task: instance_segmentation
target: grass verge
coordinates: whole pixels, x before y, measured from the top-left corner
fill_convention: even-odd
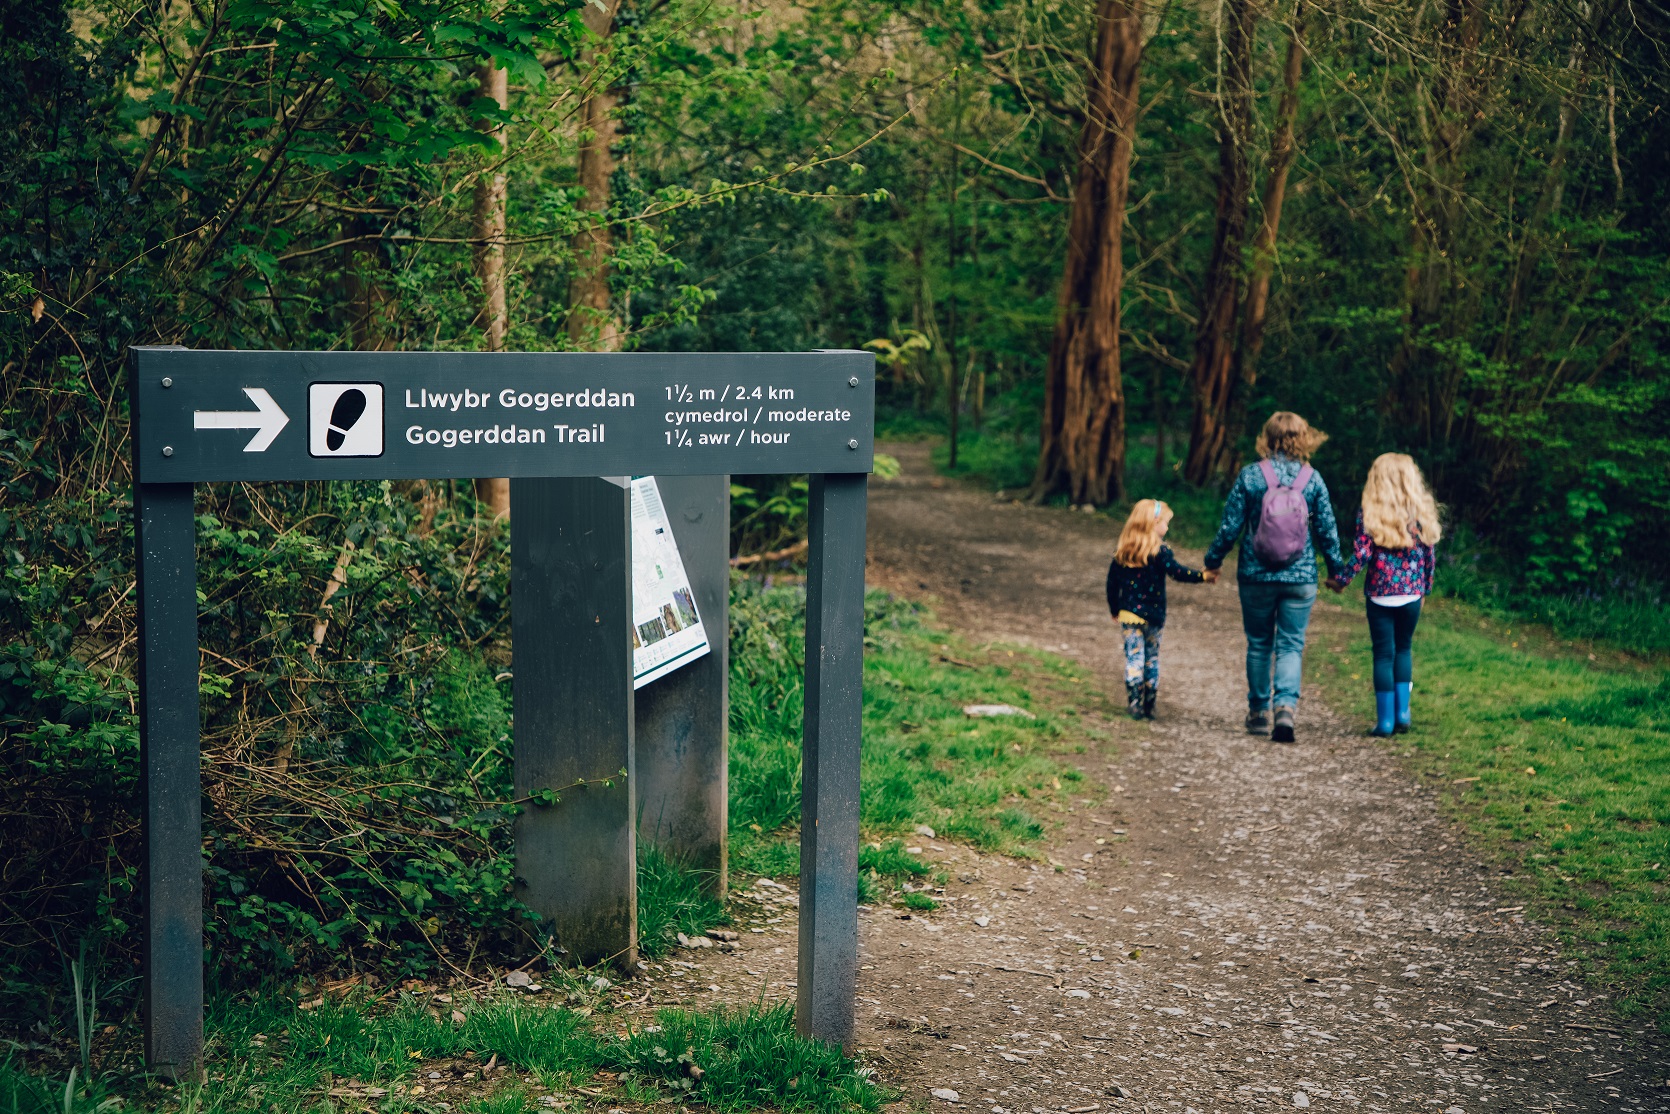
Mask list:
[[[1059,658],[1006,648],[971,646],[929,626],[917,606],[873,592],[867,600],[861,819],[868,842],[860,864],[868,878],[897,887],[927,873],[892,837],[925,827],[983,850],[1028,855],[1045,833],[1048,816],[1072,797],[1095,793],[1074,760],[1092,736],[1082,717],[1111,710],[1083,672]],[[732,601],[731,776],[732,869],[736,875],[797,873],[799,804],[804,594],[798,587],[760,588],[756,582],[741,581]],[[1028,714],[974,718],[962,710],[973,704],[1007,704]]]
[[[1438,599],[1426,603],[1415,644],[1415,731],[1392,742],[1421,776],[1437,784],[1448,813],[1473,832],[1485,854],[1512,873],[1507,882],[1584,957],[1589,974],[1615,995],[1626,1014],[1646,1014],[1670,1032],[1670,903],[1664,899],[1670,864],[1670,677],[1662,666],[1570,649],[1536,629],[1508,623],[1453,601]],[[1340,616],[1328,611],[1328,631],[1344,637],[1345,654],[1332,654],[1318,642],[1310,657],[1311,673],[1333,705],[1371,722],[1372,689],[1367,631],[1354,598]]]
[[[1509,624],[1544,623],[1571,639],[1594,639],[1639,657],[1664,659],[1670,655],[1670,591],[1664,582],[1598,576],[1582,590],[1540,590],[1527,586],[1523,574],[1501,555],[1490,551],[1473,532],[1462,526],[1448,532],[1438,554],[1437,592],[1469,604],[1489,617]]]
[[[417,997],[407,994],[390,1005],[362,996],[305,1003],[277,996],[217,1005],[208,1018],[208,1079],[172,1088],[137,1074],[95,1074],[90,1082],[68,1066],[57,1074],[27,1073],[11,1061],[0,1063],[0,1109],[10,1114],[88,1114],[118,1109],[215,1114],[249,1111],[313,1114],[366,1111],[390,1114],[452,1110],[470,1114],[507,1114],[595,1106],[642,1107],[663,1102],[700,1103],[721,1111],[760,1109],[815,1112],[874,1111],[889,1097],[858,1064],[835,1048],[797,1035],[789,1007],[661,1011],[649,1025],[623,1030],[610,1018],[521,998]]]

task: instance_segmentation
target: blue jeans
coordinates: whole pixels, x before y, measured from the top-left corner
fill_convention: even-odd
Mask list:
[[[1250,709],[1266,710],[1272,702],[1272,658],[1273,662],[1273,703],[1279,707],[1296,707],[1301,687],[1303,653],[1310,614],[1317,595],[1317,584],[1313,583],[1240,582],[1239,591],[1247,650],[1248,703]]]
[[[1366,605],[1372,647],[1374,688],[1376,692],[1393,692],[1397,683],[1412,682],[1412,637],[1420,616],[1422,601],[1416,600],[1402,606],[1386,607],[1369,600]]]

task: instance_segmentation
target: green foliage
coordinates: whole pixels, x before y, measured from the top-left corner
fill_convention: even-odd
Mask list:
[[[907,852],[903,840],[895,838],[884,843],[879,842],[867,844],[860,849],[858,864],[860,869],[891,880],[911,880],[926,877],[933,871],[930,865],[918,856]]]
[[[1453,531],[1439,551],[1435,591],[1497,617],[1548,624],[1567,638],[1594,639],[1646,657],[1670,654],[1670,602],[1664,586],[1649,579],[1614,572],[1595,576],[1583,585],[1537,589],[1509,556],[1483,546],[1476,535],[1464,528]]]
[[[809,480],[803,475],[751,476],[738,475],[731,478],[731,536],[733,554],[759,554],[779,551],[807,537]]]
[[[678,934],[701,936],[707,929],[728,922],[723,904],[712,895],[712,879],[675,861],[658,849],[640,845],[637,864],[639,950],[647,958],[658,958],[674,948]]]
[[[509,946],[529,923],[510,892],[509,823],[518,808],[510,789],[508,691],[473,644],[488,639],[506,620],[506,540],[469,514],[425,513],[383,484],[268,489],[253,508],[242,488],[203,488],[198,534],[208,920],[210,965],[231,979],[322,962],[357,963],[414,973],[445,965],[449,949]],[[93,935],[106,970],[129,966],[135,941],[137,743],[132,681],[118,664],[133,635],[129,520],[114,500],[102,512],[49,499],[6,515],[10,560],[0,603],[9,639],[0,646],[0,710],[9,736],[4,758],[6,824],[29,837],[6,842],[6,985],[22,994],[17,972],[55,968],[59,942]],[[322,605],[326,586],[340,571],[341,587]],[[262,516],[309,526],[273,529]]]
[[[292,999],[264,996],[214,1002],[207,1022],[208,1057],[216,1067],[205,1082],[169,1091],[142,1075],[97,1074],[91,1079],[73,1069],[62,1077],[28,1070],[11,1055],[0,1063],[0,1108],[11,1114],[94,1114],[124,1105],[135,1109],[221,1114],[247,1110],[323,1114],[340,1108],[334,1096],[350,1081],[382,1110],[430,1110],[431,1099],[412,1092],[435,1069],[454,1081],[465,1071],[479,1072],[494,1057],[512,1073],[464,1087],[473,1092],[463,1108],[486,1114],[518,1114],[540,1108],[519,1077],[528,1072],[544,1091],[598,1082],[617,1100],[648,1102],[671,1098],[723,1110],[874,1111],[890,1096],[838,1048],[797,1034],[789,1006],[722,1009],[701,1013],[665,1009],[643,1027],[617,1034],[615,1019],[588,1018],[579,1012],[511,997],[453,1001],[462,1020],[439,1014],[409,994],[384,1007],[362,997],[303,1005]]]
[[[1032,809],[1049,807],[1080,774],[1055,753],[1063,725],[1051,709],[1038,707],[1039,691],[1075,676],[1065,664],[1015,651],[992,651],[990,664],[976,671],[942,659],[944,634],[924,626],[914,606],[874,591],[867,598],[861,821],[875,834],[902,832],[926,823],[946,835],[994,851],[1025,853],[1046,831]],[[739,871],[793,873],[797,849],[775,834],[799,822],[800,736],[803,710],[804,590],[795,586],[771,587],[740,577],[732,582],[731,817],[733,849]],[[899,879],[916,875],[921,864],[902,853],[902,844],[895,841],[861,851],[860,868],[878,878]],[[1004,717],[971,720],[961,709],[972,703],[1005,703],[1037,709],[1040,718]]]
[[[1670,814],[1670,680],[1662,668],[1602,666],[1568,650],[1527,648],[1524,631],[1449,601],[1434,601],[1424,613],[1416,641],[1416,730],[1399,738],[1419,770],[1449,789],[1447,807],[1479,837],[1487,853],[1512,871],[1508,883],[1529,898],[1540,920],[1554,924],[1630,1013],[1645,1013],[1670,1032],[1670,954],[1664,947],[1670,913],[1661,897],[1670,865],[1664,822]],[[1359,625],[1353,625],[1347,661],[1333,660],[1312,669],[1335,698],[1371,719],[1371,694],[1366,682],[1347,683],[1345,670],[1367,671],[1368,645]]]
[[[685,1094],[720,1110],[764,1108],[832,1114],[843,1110],[876,1111],[888,1094],[869,1080],[870,1069],[860,1068],[837,1047],[797,1034],[791,1008],[785,1005],[704,1012],[661,1011],[654,1024],[605,1049],[609,1065],[630,1075],[654,1082],[664,1093]],[[701,1080],[693,1082],[686,1064],[701,1068]]]

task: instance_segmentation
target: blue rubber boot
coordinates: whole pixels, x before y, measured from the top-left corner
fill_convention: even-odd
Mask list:
[[[1404,733],[1409,731],[1412,725],[1411,702],[1412,682],[1402,682],[1395,685],[1395,721],[1394,730],[1398,733]]]
[[[1377,715],[1377,722],[1371,734],[1377,737],[1388,737],[1394,734],[1395,726],[1394,719],[1395,693],[1377,691],[1375,695]]]

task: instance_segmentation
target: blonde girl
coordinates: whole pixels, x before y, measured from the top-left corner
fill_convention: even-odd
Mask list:
[[[1385,736],[1408,731],[1412,724],[1412,641],[1424,597],[1431,591],[1435,564],[1433,548],[1443,536],[1438,506],[1414,460],[1404,453],[1387,453],[1374,460],[1365,484],[1351,559],[1328,586],[1341,592],[1366,564],[1368,573],[1365,584],[1367,614],[1371,635],[1377,722],[1371,734]]]
[[[1166,577],[1188,583],[1200,583],[1209,577],[1178,563],[1164,540],[1174,513],[1162,500],[1142,499],[1135,504],[1121,532],[1108,573],[1106,589],[1110,613],[1123,630],[1129,715],[1136,719],[1153,718],[1158,686],[1160,638],[1166,615]]]

